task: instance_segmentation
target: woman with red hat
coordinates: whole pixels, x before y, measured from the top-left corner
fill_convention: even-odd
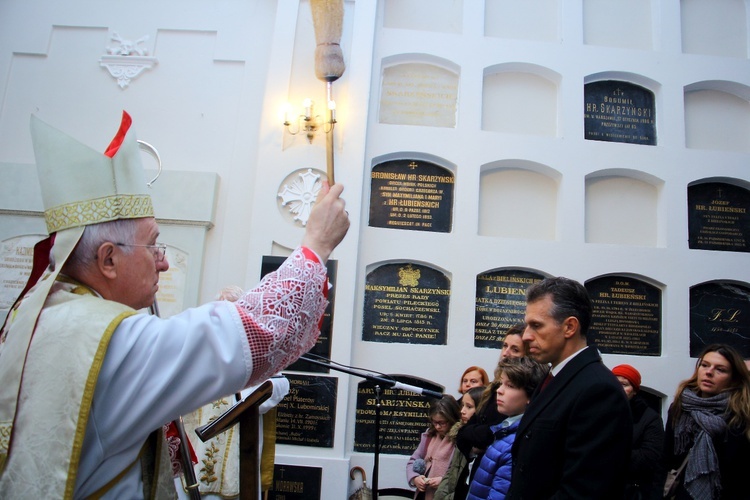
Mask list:
[[[664,427],[662,418],[654,409],[650,408],[645,400],[639,394],[641,383],[641,374],[631,365],[623,364],[615,367],[612,371],[622,385],[630,404],[633,421],[633,438],[626,496],[627,499],[661,499],[666,472],[662,464],[664,436]]]

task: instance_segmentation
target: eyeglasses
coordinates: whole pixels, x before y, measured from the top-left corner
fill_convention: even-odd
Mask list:
[[[134,244],[115,243],[117,246],[134,247],[143,247],[151,249],[155,258],[156,262],[162,262],[165,258],[167,246],[166,244],[142,245]]]
[[[448,422],[444,420],[432,420],[431,422],[434,427],[443,427],[448,425]]]

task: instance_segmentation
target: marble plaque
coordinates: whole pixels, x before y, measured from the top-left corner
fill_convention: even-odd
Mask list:
[[[542,280],[546,277],[537,273],[515,269],[506,269],[482,274],[477,276],[476,285],[475,310],[474,347],[501,349],[505,334],[509,328],[524,321],[526,302],[526,290],[531,285]]]
[[[363,315],[363,330],[362,339],[366,341],[442,345],[446,344],[446,337],[450,292],[450,280],[440,271],[415,263],[383,264],[368,274],[366,279]]]
[[[744,359],[750,359],[750,291],[749,285],[727,282],[712,282],[690,287],[690,356],[697,358],[706,346],[715,343],[721,343],[730,345],[739,351]]]
[[[35,244],[43,239],[46,235],[23,235],[6,239],[0,243],[0,320],[4,321],[5,317],[26,285],[33,266],[33,252]]]
[[[661,355],[661,318],[662,302],[660,289],[641,280],[623,276],[607,276],[587,281],[585,286],[591,298],[593,307],[592,319],[587,337],[589,345],[595,345],[600,352],[608,354],[623,354],[657,356]]]
[[[608,80],[589,83],[584,86],[584,139],[612,142],[618,142],[648,145],[656,145],[657,141],[656,133],[655,106],[654,94],[649,90],[638,85],[623,81]]]
[[[331,351],[333,313],[335,304],[336,286],[337,260],[329,259],[326,264],[329,281],[333,286],[329,289],[328,296],[329,303],[324,312],[320,335],[316,343],[308,353],[330,359]],[[327,367],[307,362],[301,359],[292,364],[287,369],[293,371],[328,373],[329,369]],[[261,265],[261,277],[268,273],[276,270],[287,258],[276,256],[264,256]]]
[[[187,285],[188,264],[189,254],[173,246],[167,246],[166,257],[170,266],[167,271],[160,273],[159,278],[159,290],[157,291],[156,298],[159,309],[159,317],[166,318],[185,310],[185,296]]]
[[[274,464],[274,474],[272,486],[268,491],[267,500],[320,500],[321,496],[322,476],[322,468],[318,467],[298,466],[294,465]]]
[[[439,232],[450,232],[452,228],[454,182],[455,176],[447,169],[435,164],[419,160],[394,160],[374,166],[371,173],[371,189],[369,225],[373,227]]]
[[[410,456],[419,445],[421,435],[428,427],[428,415],[431,399],[411,392],[380,387],[380,422],[379,431],[380,453]],[[375,427],[376,399],[375,382],[364,380],[357,385],[354,451],[372,453],[375,448]],[[388,375],[402,383],[442,393],[445,387],[430,381],[405,375]]]
[[[285,377],[290,381],[290,392],[277,406],[276,427],[277,443],[304,446],[332,448],[334,439],[337,386],[338,379],[331,377],[301,375],[284,373]]]
[[[688,214],[689,248],[694,249],[750,252],[750,190],[727,183],[712,182],[692,185],[688,187]]]
[[[446,127],[456,127],[459,77],[457,73],[435,65],[423,63],[405,63],[388,67],[383,70],[379,117],[380,123],[389,124]]]

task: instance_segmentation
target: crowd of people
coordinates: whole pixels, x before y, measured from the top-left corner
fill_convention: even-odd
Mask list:
[[[608,370],[595,348],[587,346],[586,335],[591,319],[591,302],[583,285],[567,278],[549,278],[529,287],[524,322],[507,330],[493,380],[482,387],[481,367],[471,366],[462,374],[460,388],[461,418],[443,439],[438,474],[431,475],[433,456],[421,443],[407,464],[407,480],[416,488],[415,497],[438,500],[548,498],[570,498],[639,500],[669,498],[678,499],[750,499],[750,490],[742,475],[750,470],[750,370],[736,349],[724,344],[708,345],[699,356],[692,376],[680,383],[668,411],[666,427],[659,412],[641,392],[642,376],[636,367],[623,363]],[[447,394],[434,402],[429,415],[434,426],[433,411],[457,401]],[[415,474],[414,461],[428,464]],[[446,459],[448,442],[453,455]]]

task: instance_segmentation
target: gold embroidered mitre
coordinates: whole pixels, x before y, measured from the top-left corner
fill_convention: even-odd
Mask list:
[[[51,233],[69,228],[89,225],[119,219],[153,217],[153,206],[149,195],[140,158],[140,152],[134,131],[130,130],[131,117],[123,111],[122,124],[117,136],[108,150],[117,150],[112,156],[94,150],[33,116],[31,120],[31,131],[48,232]]]

